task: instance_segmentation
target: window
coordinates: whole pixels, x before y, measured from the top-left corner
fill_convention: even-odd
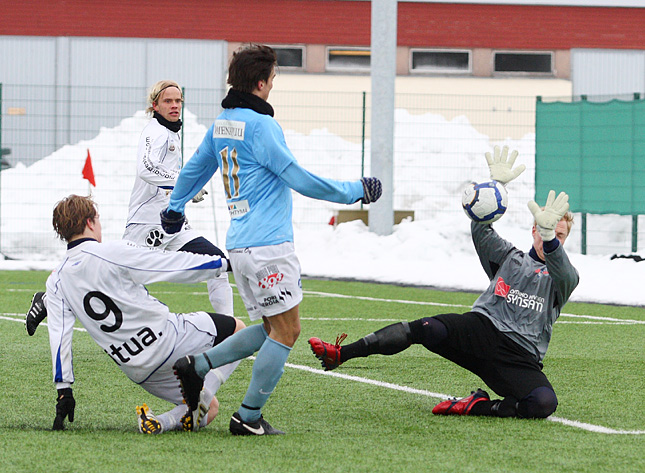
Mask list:
[[[304,69],[304,46],[272,46],[272,47],[276,53],[278,65],[280,69]]]
[[[335,48],[327,48],[327,70],[338,70],[369,71],[370,67],[370,52],[369,48]]]
[[[553,69],[552,65],[553,55],[551,52],[544,53],[532,52],[494,52],[494,72],[511,73],[548,74],[552,73]]]
[[[412,49],[410,57],[410,69],[412,72],[427,73],[468,73],[472,72],[471,56],[470,51],[464,50],[418,50]]]

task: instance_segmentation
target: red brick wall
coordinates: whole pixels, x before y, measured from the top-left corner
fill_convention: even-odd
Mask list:
[[[371,4],[365,1],[301,0],[155,0],[22,0],[0,0],[0,35],[136,37],[215,39],[237,42],[294,43],[338,45],[370,45]],[[537,49],[606,48],[645,49],[645,8],[615,8],[411,3],[400,2],[398,13],[398,44],[402,46]]]

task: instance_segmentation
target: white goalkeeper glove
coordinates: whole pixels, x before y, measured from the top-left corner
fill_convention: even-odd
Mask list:
[[[508,158],[508,147],[504,146],[500,153],[500,147],[495,145],[493,157],[490,152],[484,153],[489,166],[491,179],[501,183],[505,185],[512,180],[519,176],[527,167],[523,164],[522,164],[513,169],[512,168],[518,155],[518,151],[514,150]]]
[[[205,198],[203,197],[209,193],[204,189],[202,189],[192,198],[192,202],[194,203],[198,203],[203,201]]]
[[[543,241],[552,241],[555,237],[555,229],[557,225],[569,209],[568,195],[562,191],[556,198],[554,190],[550,190],[547,199],[546,203],[543,210],[535,201],[528,202],[528,206],[533,215],[537,225],[537,229]]]

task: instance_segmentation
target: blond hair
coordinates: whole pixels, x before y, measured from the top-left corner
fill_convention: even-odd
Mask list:
[[[84,232],[88,219],[94,220],[98,214],[97,205],[90,196],[85,196],[71,195],[58,202],[54,208],[52,222],[55,231],[60,239],[68,242],[75,236],[80,235]]]
[[[574,217],[572,212],[568,211],[567,211],[561,220],[563,220],[566,222],[568,231],[567,235],[570,233],[572,226],[574,222]]]
[[[169,80],[161,80],[154,84],[149,90],[147,99],[148,107],[146,110],[146,114],[153,115],[154,111],[154,106],[157,102],[162,92],[166,89],[172,87],[176,87],[180,92],[182,96],[182,103],[183,101],[183,93],[181,88],[176,82]]]

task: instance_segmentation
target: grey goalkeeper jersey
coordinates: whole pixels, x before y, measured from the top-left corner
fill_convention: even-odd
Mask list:
[[[479,224],[472,222],[471,227],[473,241],[481,263],[491,282],[486,291],[476,300],[472,310],[483,314],[491,320],[495,327],[535,356],[540,363],[545,355],[551,338],[553,325],[559,316],[562,308],[579,282],[578,272],[571,264],[561,244],[551,253],[545,253],[546,264],[519,250],[498,235],[490,225]]]

